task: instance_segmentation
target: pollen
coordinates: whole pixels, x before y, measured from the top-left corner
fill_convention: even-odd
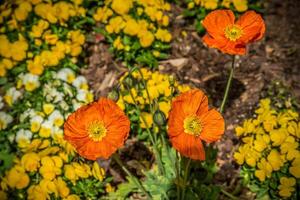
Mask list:
[[[103,122],[101,121],[94,121],[92,122],[88,125],[87,130],[89,137],[94,141],[100,141],[106,136],[107,130],[105,127]]]
[[[202,127],[202,123],[199,117],[197,116],[190,116],[186,118],[185,117],[184,124],[184,132],[191,135],[195,136],[199,136],[201,134],[203,126]]]
[[[243,34],[243,31],[240,26],[236,25],[230,25],[226,27],[225,30],[225,37],[229,39],[231,41],[235,41],[240,38]]]

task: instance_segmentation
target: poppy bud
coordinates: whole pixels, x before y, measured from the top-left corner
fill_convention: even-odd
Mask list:
[[[169,81],[170,85],[174,85],[175,83],[175,77],[172,75],[169,76]]]
[[[133,80],[131,76],[126,76],[124,80],[123,79],[123,84],[127,87],[131,88],[133,85]]]
[[[162,111],[158,109],[159,110],[156,110],[153,116],[153,121],[159,126],[161,126],[165,124],[166,123],[166,119],[165,115]]]
[[[107,97],[112,100],[116,102],[118,101],[119,97],[119,91],[116,89],[112,89],[112,91],[108,93],[108,96]]]

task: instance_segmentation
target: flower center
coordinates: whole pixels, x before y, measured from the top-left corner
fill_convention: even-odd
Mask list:
[[[192,116],[185,118],[184,123],[184,132],[191,135],[198,136],[200,135],[203,127],[202,128],[202,124],[200,118],[197,116]]]
[[[235,41],[241,37],[243,33],[243,31],[240,26],[236,25],[230,25],[226,27],[225,30],[225,37],[229,39],[231,41]]]
[[[105,127],[103,122],[99,121],[94,121],[92,122],[88,125],[87,130],[88,133],[90,138],[95,141],[100,141],[106,136],[107,130]]]

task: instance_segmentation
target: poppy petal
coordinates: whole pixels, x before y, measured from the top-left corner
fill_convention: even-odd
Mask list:
[[[188,157],[195,160],[205,160],[205,151],[202,143],[200,139],[194,136],[188,135],[184,133],[176,137],[172,138],[171,139],[172,146],[184,156]]]
[[[214,142],[220,139],[223,134],[224,134],[225,126],[224,120],[222,116],[217,110],[213,109],[211,109],[204,115],[200,116],[202,124],[203,129],[199,137],[203,140],[208,143]]]
[[[247,43],[256,41],[262,38],[265,32],[265,25],[264,21],[261,16],[253,11],[247,11],[246,13],[242,15],[236,23],[238,25],[242,28],[243,32],[243,33],[242,37],[238,40],[240,42]]]
[[[235,20],[235,17],[232,11],[230,10],[216,10],[211,12],[205,17],[205,18],[202,23],[202,24],[207,31],[210,36],[215,39],[220,39],[225,38],[225,33],[224,35],[225,28],[229,25],[233,25]]]

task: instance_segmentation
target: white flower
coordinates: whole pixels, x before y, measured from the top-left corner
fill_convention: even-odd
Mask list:
[[[8,114],[4,112],[0,112],[0,130],[6,129],[9,123],[10,124],[13,120],[12,116],[11,116]]]
[[[67,68],[64,68],[60,70],[57,74],[57,78],[66,82],[71,83],[73,82],[75,78],[75,74],[71,69]]]
[[[39,136],[42,137],[46,138],[50,137],[53,132],[53,128],[54,129],[52,121],[48,120],[46,121],[44,121],[41,125],[41,127],[39,131]]]
[[[40,86],[39,77],[39,76],[31,74],[32,73],[28,73],[26,74],[22,77],[22,81],[26,91],[30,91],[30,92],[34,90]]]
[[[17,143],[22,139],[23,140],[25,140],[30,141],[32,137],[32,132],[28,130],[21,129],[16,133],[16,137],[15,139]]]
[[[28,117],[32,118],[33,117],[36,115],[36,111],[34,109],[30,108],[31,109],[27,109],[24,113],[20,114],[20,119],[19,117],[20,121],[20,122],[24,122],[24,120]]]
[[[89,91],[79,89],[77,94],[76,97],[77,100],[82,102],[89,103],[93,101],[93,94]]]
[[[69,96],[72,97],[74,96],[72,90],[71,86],[65,83],[64,82],[63,89],[64,93]]]
[[[73,98],[72,103],[74,111],[80,108],[83,104],[79,102],[74,99]]]
[[[86,78],[83,76],[77,76],[77,78],[73,81],[72,85],[78,89],[78,90],[80,89],[84,90],[88,90],[88,86]]]
[[[22,95],[23,94],[14,87],[12,87],[8,89],[4,97],[4,99],[9,106],[12,106]]]
[[[38,115],[37,115],[33,117],[32,117],[30,121],[31,127],[32,128],[30,128],[33,133],[38,132],[41,126],[41,124],[43,121],[44,120],[43,117],[42,117]]]
[[[50,120],[48,121],[51,121],[55,126],[60,127],[62,126],[64,122],[64,118],[62,114],[57,110],[53,111],[55,112],[52,112],[48,119]]]

